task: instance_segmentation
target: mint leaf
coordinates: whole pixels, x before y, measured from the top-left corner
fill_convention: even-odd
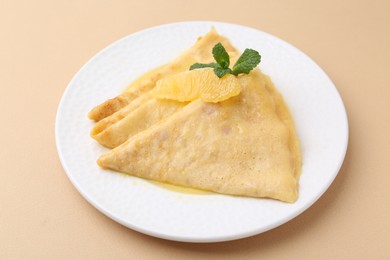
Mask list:
[[[228,54],[226,50],[221,43],[218,43],[213,47],[212,52],[213,56],[216,61],[220,66],[221,68],[226,69],[229,67],[230,63],[230,59]]]
[[[206,67],[214,68],[218,67],[218,64],[216,63],[203,64],[201,63],[196,63],[192,65],[191,65],[189,69],[190,70],[202,68],[208,68]]]
[[[207,63],[209,64],[196,63],[190,66],[189,70],[197,69],[202,68],[213,68],[216,75],[220,78],[229,73],[237,76],[238,74],[245,73],[247,74],[259,64],[261,60],[260,54],[256,51],[252,49],[246,49],[234,65],[232,70],[229,68],[230,62],[230,58],[226,50],[221,43],[217,43],[212,49],[212,53],[214,58],[217,63]]]
[[[220,78],[221,78],[225,75],[232,72],[230,68],[222,68],[218,66],[219,67],[215,67],[214,69],[214,73]]]
[[[237,75],[241,73],[245,73],[247,74],[259,64],[261,60],[261,58],[260,54],[256,51],[252,49],[246,49],[243,53],[239,58],[233,67],[232,74]]]

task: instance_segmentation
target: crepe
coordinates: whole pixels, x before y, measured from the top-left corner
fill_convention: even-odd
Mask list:
[[[294,202],[298,195],[298,181],[301,162],[298,141],[290,114],[281,96],[275,89],[269,78],[256,69],[248,75],[237,76],[242,88],[240,95],[216,104],[206,103],[200,100],[193,101],[162,121],[135,135],[119,146],[100,156],[98,163],[101,167],[115,170],[148,179],[212,191],[219,193],[255,197],[266,197],[288,202]]]

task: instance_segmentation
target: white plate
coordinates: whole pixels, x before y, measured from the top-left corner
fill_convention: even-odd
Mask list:
[[[290,220],[300,214],[316,201],[326,190],[335,178],[344,159],[348,140],[348,126],[346,113],[341,98],[332,82],[319,66],[303,53],[289,44],[273,36],[258,30],[237,25],[217,22],[184,22],[155,27],[131,35],[114,43],[103,50],[82,67],[69,84],[63,96],[58,109],[56,121],[56,140],[59,156],[66,172],[71,181],[80,193],[94,206],[103,213],[118,222],[130,228],[149,235],[172,240],[195,242],[210,242],[231,240],[251,236],[274,228]],[[199,35],[203,35],[209,31],[211,26],[215,26],[218,32],[228,37],[238,49],[252,48],[258,50],[262,56],[261,69],[270,76],[289,105],[295,121],[302,148],[303,160],[299,199],[292,204],[266,199],[246,198],[213,194],[205,195],[194,195],[175,192],[156,186],[145,180],[100,169],[96,163],[98,156],[107,150],[90,138],[89,132],[94,123],[87,119],[87,112],[97,104],[120,93],[131,81],[152,68],[170,61],[193,44]]]

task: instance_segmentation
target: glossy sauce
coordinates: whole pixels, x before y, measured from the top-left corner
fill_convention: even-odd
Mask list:
[[[171,191],[183,193],[188,194],[205,195],[209,194],[213,194],[213,192],[203,190],[192,188],[176,185],[154,181],[149,180],[149,182],[157,186]]]

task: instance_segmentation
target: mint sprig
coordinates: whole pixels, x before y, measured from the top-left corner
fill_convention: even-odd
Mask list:
[[[232,69],[229,68],[230,62],[230,58],[226,50],[221,43],[217,43],[212,49],[212,53],[216,63],[210,63],[206,64],[200,63],[196,63],[190,66],[189,70],[204,68],[208,67],[213,68],[215,74],[220,78],[229,73],[237,76],[239,74],[243,73],[247,74],[259,64],[261,60],[260,54],[256,51],[252,49],[245,49],[243,53],[234,65]]]

